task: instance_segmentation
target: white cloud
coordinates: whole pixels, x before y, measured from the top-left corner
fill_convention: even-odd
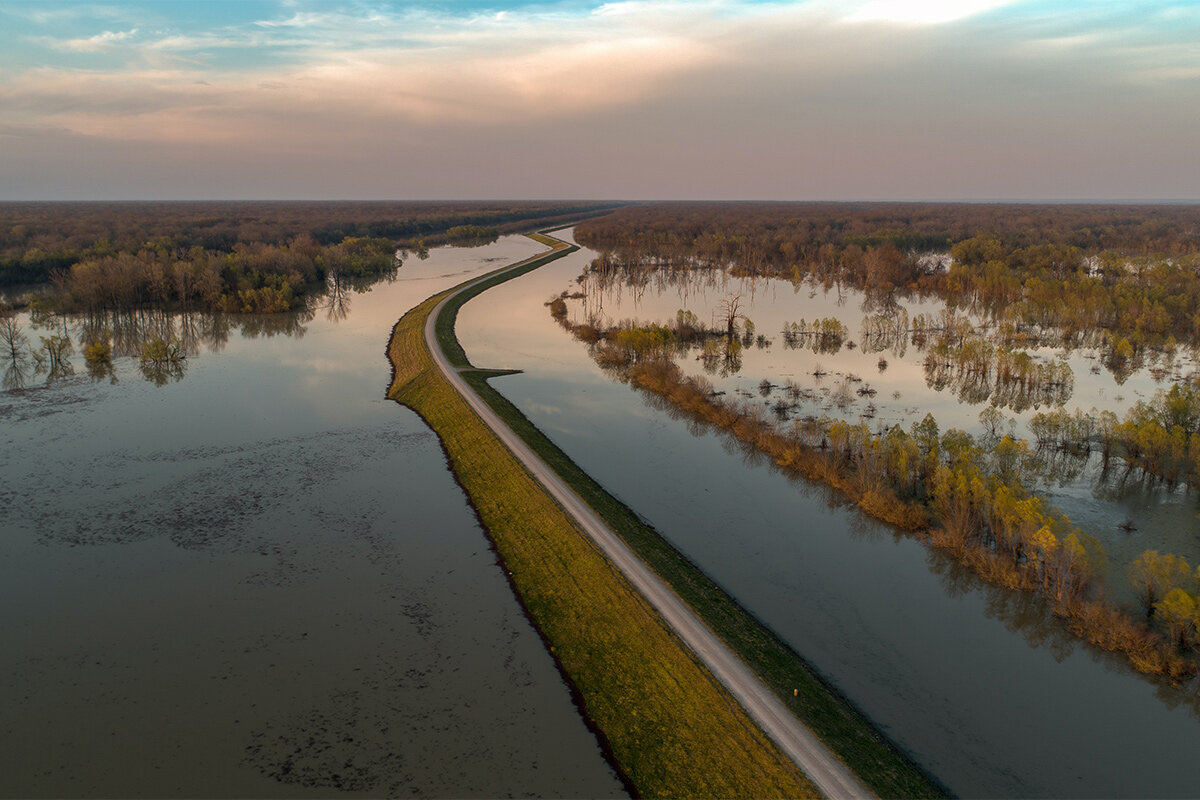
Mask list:
[[[673,78],[725,57],[705,42],[687,39],[648,22],[656,10],[653,4],[629,4],[619,19],[565,21],[561,14],[529,19],[491,14],[439,21],[419,27],[337,14],[295,14],[283,23],[288,33],[275,36],[269,25],[256,25],[247,30],[135,37],[137,29],[56,43],[58,48],[88,53],[122,47],[131,66],[106,70],[41,69],[25,71],[0,88],[0,107],[36,114],[40,104],[45,123],[87,135],[139,139],[226,141],[263,133],[272,115],[296,119],[337,116],[344,124],[469,125],[523,124],[549,115],[603,113],[604,109],[644,102]],[[272,47],[293,52],[298,63],[240,69],[205,67],[198,55],[219,50]],[[322,132],[335,124],[315,124]]]
[[[135,36],[138,32],[137,27],[130,30],[117,32],[107,31],[90,37],[53,41],[50,46],[60,50],[83,53],[95,53],[114,50]]]

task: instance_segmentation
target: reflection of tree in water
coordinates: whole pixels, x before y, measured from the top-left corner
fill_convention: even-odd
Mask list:
[[[48,382],[67,377],[74,373],[74,367],[70,360],[70,356],[74,349],[69,334],[54,334],[47,337],[39,337],[42,344],[40,349],[33,352],[33,358],[35,362],[35,374],[46,374]]]
[[[26,388],[33,376],[33,365],[26,361],[13,361],[6,364],[2,383],[4,390],[9,391]]]
[[[29,345],[29,339],[16,317],[7,307],[0,306],[0,357],[5,360],[4,383],[5,390],[24,389],[34,373],[34,362]]]
[[[841,351],[848,331],[836,318],[825,318],[823,319],[814,319],[811,324],[804,320],[784,324],[781,333],[785,349],[806,349],[815,354],[833,355]]]
[[[118,383],[117,375],[113,364],[111,360],[87,360],[86,363],[89,375],[96,382],[107,379],[113,384]]]
[[[207,312],[169,312],[157,309],[140,309],[135,311],[103,312],[75,317],[75,335],[79,342],[93,341],[107,333],[111,336],[113,357],[141,357],[143,347],[148,343],[157,340],[176,343],[185,357],[195,357],[204,351],[221,352],[228,342],[231,332],[238,330],[248,338],[282,335],[299,338],[306,332],[305,324],[315,315],[311,309],[284,313],[235,315]]]
[[[344,320],[349,316],[351,303],[350,288],[345,280],[332,272],[328,277],[326,297],[327,297],[326,312],[326,318],[333,322],[339,322]]]
[[[139,361],[139,366],[144,378],[158,386],[162,386],[171,381],[180,381],[186,372],[187,358],[182,346],[176,339],[167,340],[156,338],[143,345]]]
[[[1083,475],[1088,465],[1091,455],[1090,451],[1082,451],[1057,448],[1038,447],[1033,450],[1026,466],[1027,471],[1048,485],[1066,486],[1075,482]]]
[[[140,357],[142,349],[148,342],[156,339],[178,341],[188,353],[199,353],[202,336],[194,313],[176,314],[160,310],[142,309],[133,311],[93,313],[75,318],[77,339],[83,343],[105,340],[111,342],[111,356],[116,357]]]
[[[325,291],[321,297],[310,298],[309,309],[316,307],[324,308],[329,322],[340,322],[349,316],[351,305],[351,294],[365,293],[376,284],[395,282],[402,260],[399,254],[394,254],[387,266],[378,258],[366,261],[349,253],[345,253],[327,259]],[[427,258],[429,253],[426,249],[423,254],[418,252],[419,258]]]
[[[70,359],[74,349],[66,319],[36,308],[31,317],[31,328],[46,330],[49,335],[39,336],[40,348],[31,347],[27,336],[11,311],[7,310],[0,316],[0,345],[3,349],[5,368],[3,385],[6,390],[25,388],[33,378],[44,374],[48,383],[74,374],[74,366]]]
[[[1086,648],[1110,659],[1114,665],[1124,667],[1129,674],[1139,674],[1116,657],[1077,638],[1060,619],[1056,618],[1043,598],[1031,592],[1016,591],[988,583],[956,559],[938,549],[929,549],[925,560],[932,573],[938,576],[948,596],[959,597],[978,592],[984,596],[984,612],[987,617],[1000,621],[1008,631],[1020,636],[1033,648],[1048,648],[1056,662],[1061,662],[1079,648]]]
[[[67,323],[66,317],[56,314],[46,306],[35,300],[31,302],[30,327],[36,330],[45,330],[48,335],[39,337],[40,347],[28,346],[28,339],[19,330],[19,325],[13,324],[17,331],[16,336],[33,362],[33,376],[46,375],[48,383],[69,376],[75,371],[70,359],[74,349]],[[10,361],[14,362],[18,360],[11,354],[14,348],[10,346]],[[11,318],[11,311],[4,315]]]
[[[1074,375],[1066,361],[1040,362],[1025,353],[995,348],[981,337],[972,336],[957,347],[950,347],[940,341],[927,355],[923,363],[927,387],[939,392],[952,389],[960,402],[974,405],[989,401],[996,407],[1009,408],[1018,413],[1033,407],[1053,407],[1063,405],[1071,399],[1074,387]]]
[[[224,349],[233,331],[240,331],[246,338],[285,336],[300,338],[306,331],[305,324],[315,315],[311,308],[276,314],[236,315],[208,312],[170,312],[159,309],[143,309],[95,313],[75,318],[77,339],[84,343],[104,339],[111,342],[112,356],[137,358],[143,378],[160,386],[184,378],[188,358],[196,357],[205,351],[217,353]],[[89,370],[96,377],[116,377],[110,366],[89,363]]]
[[[239,329],[242,336],[246,338],[256,338],[260,337],[271,338],[278,336],[300,339],[307,333],[306,323],[312,320],[315,315],[315,309],[307,308],[301,311],[291,312],[284,314],[266,314],[246,315],[227,317],[228,321],[234,323]]]
[[[3,379],[3,389],[10,390],[25,388],[32,376],[34,367],[28,339],[20,325],[12,314],[0,314],[0,346],[5,367]]]
[[[872,353],[889,351],[897,358],[902,358],[907,352],[909,336],[909,316],[906,310],[896,304],[894,300],[889,304],[870,304],[864,299],[863,308],[870,311],[863,319],[860,340],[860,346],[864,353]]]
[[[3,370],[3,390],[22,389],[44,374],[49,382],[74,374],[75,367],[71,359],[77,345],[92,379],[117,382],[116,358],[137,358],[142,376],[158,385],[180,380],[186,373],[186,360],[206,351],[217,353],[224,349],[232,332],[239,331],[246,338],[286,336],[300,339],[307,331],[306,324],[315,316],[316,303],[310,303],[308,308],[294,312],[254,315],[233,315],[209,312],[174,312],[149,308],[70,315],[55,314],[37,305],[31,306],[29,327],[47,334],[38,338],[40,347],[32,347],[28,335],[11,309],[0,309],[0,366]],[[368,286],[372,281],[349,281],[344,286]]]
[[[1149,676],[1132,668],[1126,659],[1089,643],[1073,634],[1065,621],[1053,615],[1042,598],[1030,592],[1014,591],[988,583],[950,556],[936,549],[929,549],[926,555],[931,572],[939,576],[948,596],[957,597],[978,591],[984,595],[986,616],[1001,622],[1007,630],[1020,636],[1033,648],[1047,648],[1055,660],[1060,663],[1077,651],[1085,653],[1109,671],[1154,682],[1156,697],[1170,709],[1184,708],[1195,718],[1200,719],[1200,678],[1173,685],[1169,679]]]
[[[397,273],[393,271],[382,275],[367,275],[339,270],[330,270],[327,275],[326,288],[323,298],[315,298],[315,304],[326,310],[326,318],[333,322],[339,322],[349,317],[352,301],[352,295],[365,293],[378,283],[391,283],[397,279]]]
[[[1122,505],[1135,504],[1141,507],[1151,507],[1165,500],[1167,496],[1179,490],[1181,484],[1167,480],[1162,476],[1150,473],[1138,466],[1118,458],[1103,459],[1099,453],[1091,453],[1101,464],[1095,475],[1092,489],[1094,497],[1103,501]]]
[[[743,347],[741,341],[736,338],[708,338],[699,346],[700,352],[699,358],[705,372],[709,374],[717,374],[721,377],[727,377],[741,371],[743,364],[742,351]]]
[[[1105,355],[1103,359],[1104,364],[1112,375],[1117,385],[1122,386],[1130,376],[1141,369],[1144,364],[1141,354],[1117,346],[1110,349]]]
[[[629,295],[636,303],[651,289],[660,295],[672,291],[683,301],[702,295],[709,291],[726,292],[732,279],[723,269],[692,269],[670,264],[659,264],[643,260],[632,263],[625,263],[603,257],[595,260],[576,280],[583,295],[585,314],[598,314],[602,311],[606,300],[617,302],[630,290]],[[747,282],[742,282],[743,289]]]

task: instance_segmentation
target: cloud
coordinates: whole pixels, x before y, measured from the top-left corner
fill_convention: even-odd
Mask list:
[[[130,30],[118,32],[108,31],[85,38],[80,38],[64,40],[48,40],[47,42],[53,49],[81,53],[95,53],[115,50],[125,42],[132,39],[138,32],[137,27]]]
[[[36,68],[10,78],[0,90],[0,107],[87,135],[184,141],[228,140],[264,134],[272,114],[293,121],[307,117],[337,117],[351,125],[388,119],[399,125],[469,125],[524,124],[551,114],[602,113],[607,108],[644,102],[671,77],[723,57],[703,44],[644,26],[645,14],[628,13],[612,21],[598,30],[579,25],[562,27],[559,19],[513,20],[493,15],[447,20],[415,33],[410,27],[370,25],[372,17],[356,18],[338,14],[297,14],[280,23],[289,30],[305,29],[304,36],[269,37],[260,23],[247,31],[134,38],[137,29],[56,43],[59,49],[87,52],[123,47],[131,64],[119,69]],[[218,49],[239,49],[270,46],[298,51],[301,57],[272,66],[220,69],[205,65],[199,55]]]
[[[0,117],[27,139],[23,158],[37,155],[36,130],[59,131],[54,142],[91,142],[98,152],[176,153],[180,162],[201,157],[237,163],[231,182],[253,174],[260,193],[323,196],[388,196],[389,164],[408,190],[434,196],[510,196],[518,184],[534,194],[648,197],[693,196],[1085,196],[1097,177],[1126,181],[1138,163],[1146,174],[1167,175],[1161,164],[1179,161],[1171,186],[1199,177],[1184,143],[1198,132],[1187,111],[1198,106],[1200,55],[1194,48],[1195,26],[1165,12],[1132,22],[1097,11],[1066,16],[1026,5],[1003,9],[988,0],[925,7],[915,17],[895,4],[684,2],[641,0],[586,8],[558,5],[448,15],[406,5],[397,12],[289,11],[278,18],[202,30],[136,29],[68,40],[75,55],[103,52],[105,59],[86,68],[55,64],[0,73]],[[571,192],[520,180],[539,165],[552,165],[560,180],[596,190]],[[216,180],[210,166],[196,180]],[[1122,158],[1137,164],[1114,172]]]

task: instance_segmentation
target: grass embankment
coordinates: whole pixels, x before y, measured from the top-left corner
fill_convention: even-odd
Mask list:
[[[418,412],[440,436],[456,475],[470,497],[526,609],[573,686],[590,722],[597,728],[627,782],[639,795],[687,797],[816,797],[818,793],[796,767],[775,748],[624,579],[594,547],[452,388],[431,360],[422,331],[428,316],[447,292],[424,301],[396,324],[388,349],[394,372],[388,396]],[[530,270],[564,252],[566,248],[528,264]]]

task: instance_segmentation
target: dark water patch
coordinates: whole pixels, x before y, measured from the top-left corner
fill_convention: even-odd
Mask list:
[[[333,520],[317,487],[330,482],[365,459],[378,459],[390,451],[401,451],[432,433],[397,434],[386,429],[364,429],[321,433],[238,446],[108,454],[77,465],[74,481],[62,483],[63,464],[45,465],[31,477],[38,483],[58,476],[60,490],[71,497],[70,505],[60,496],[50,501],[33,519],[40,539],[72,545],[124,544],[166,535],[176,546],[192,549],[216,549],[222,552],[257,552],[265,547],[253,532],[266,516],[278,521],[295,517]],[[337,524],[364,532],[370,528],[368,507],[352,515],[339,514]],[[111,466],[115,454],[123,464],[123,471],[131,476],[127,483],[113,482]]]
[[[94,396],[88,390],[90,381],[87,377],[75,376],[58,380],[52,384],[36,386],[4,392],[0,392],[0,420],[6,424],[17,424],[61,414],[79,405],[92,402]]]

